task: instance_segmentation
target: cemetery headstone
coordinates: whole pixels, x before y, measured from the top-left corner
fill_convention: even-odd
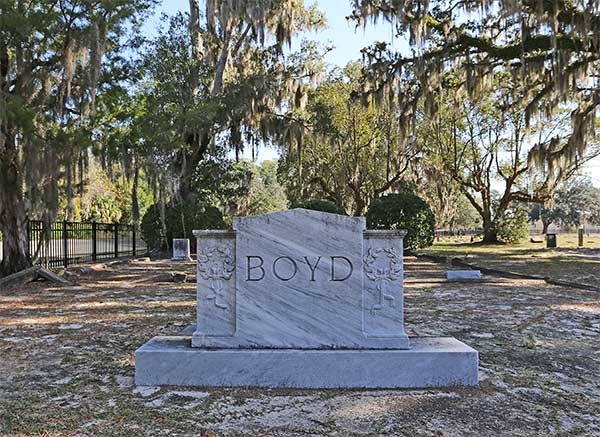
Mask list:
[[[232,231],[194,231],[197,238],[197,324],[177,337],[156,337],[136,351],[136,384],[142,385],[248,386],[324,388],[331,387],[419,387],[469,385],[477,385],[478,352],[452,337],[409,338],[404,330],[403,307],[403,231],[365,230],[365,217],[351,217],[301,209],[296,209],[259,216],[234,219]]]
[[[191,261],[190,250],[190,239],[173,239],[173,256],[171,259],[174,261]]]

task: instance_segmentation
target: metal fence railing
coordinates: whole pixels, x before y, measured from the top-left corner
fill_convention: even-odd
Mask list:
[[[139,233],[134,225],[110,223],[84,222],[70,222],[66,221],[56,222],[45,227],[43,222],[33,220],[28,222],[28,235],[30,255],[34,263],[49,266],[67,266],[72,264],[81,263],[141,254],[147,251],[145,242],[139,237]]]
[[[450,237],[459,236],[470,236],[483,235],[483,229],[467,229],[453,230],[442,229],[438,230],[435,230],[435,236],[438,238],[452,236]]]
[[[561,228],[551,227],[548,229],[548,233],[559,234],[577,234],[579,229],[575,227],[565,228]],[[596,234],[600,233],[600,227],[596,226],[584,226],[584,234]],[[530,227],[528,232],[532,235],[542,234],[542,227]]]
[[[438,240],[441,237],[478,236],[483,235],[483,229],[465,229],[455,230],[439,229],[435,231],[435,235]],[[575,234],[579,231],[577,227],[557,227],[553,226],[548,229],[548,233],[559,234]],[[584,226],[584,234],[596,234],[600,233],[600,226]],[[542,234],[542,227],[534,226],[530,226],[527,232],[531,235],[537,235]]]

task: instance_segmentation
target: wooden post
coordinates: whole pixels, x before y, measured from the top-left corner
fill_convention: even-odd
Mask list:
[[[578,229],[578,245],[579,247],[583,247],[584,245],[584,228],[582,227]]]

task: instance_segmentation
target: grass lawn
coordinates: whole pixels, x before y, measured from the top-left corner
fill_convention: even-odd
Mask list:
[[[457,257],[480,266],[522,273],[538,275],[585,284],[600,286],[600,234],[594,234],[586,235],[584,239],[584,247],[577,247],[577,234],[558,234],[558,247],[554,249],[547,249],[545,243],[536,243],[526,242],[515,245],[471,243],[469,237],[444,238],[436,242],[432,247],[422,251],[422,253]]]
[[[194,263],[175,263],[165,260],[108,265],[81,276],[78,287],[65,287],[38,282],[0,291],[0,436],[100,436],[163,435],[228,436],[255,435],[331,436],[388,435],[425,436],[600,435],[600,297],[597,292],[553,286],[542,281],[493,278],[475,284],[451,283],[444,280],[445,265],[407,256],[405,274],[405,322],[408,335],[454,336],[480,352],[480,387],[419,390],[284,390],[241,388],[177,387],[134,387],[134,350],[155,335],[174,335],[195,320],[196,284],[165,282],[163,272],[184,271],[194,276]]]

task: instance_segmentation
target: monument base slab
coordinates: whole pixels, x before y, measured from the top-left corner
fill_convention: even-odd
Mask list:
[[[474,386],[478,384],[478,351],[451,337],[411,337],[411,350],[380,349],[376,350],[362,349],[204,349],[191,347],[191,336],[164,336],[153,338],[135,352],[135,384],[148,386],[165,385],[228,387],[309,388],[414,388],[460,386]]]

